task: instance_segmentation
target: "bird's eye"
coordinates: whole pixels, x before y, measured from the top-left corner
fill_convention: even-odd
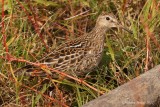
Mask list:
[[[110,18],[108,17],[106,17],[106,20],[110,20]]]

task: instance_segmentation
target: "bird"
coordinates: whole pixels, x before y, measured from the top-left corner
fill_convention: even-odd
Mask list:
[[[95,27],[88,33],[86,33],[83,35],[79,37],[69,41],[67,41],[63,43],[56,48],[50,53],[46,55],[46,56],[39,60],[39,62],[53,68],[57,70],[73,76],[75,75],[77,76],[91,72],[94,68],[98,66],[101,60],[103,55],[105,39],[105,35],[108,30],[112,28],[120,28],[125,30],[129,32],[130,33],[132,33],[132,31],[126,28],[121,24],[118,21],[116,17],[112,14],[111,13],[107,14],[102,13],[102,14],[99,15],[96,21]],[[15,71],[16,72],[14,73],[19,75],[22,74],[23,71],[25,75],[34,76],[36,73],[36,76],[46,75],[46,72],[42,69],[39,67],[32,65],[27,65],[23,67]],[[53,76],[53,78],[57,78],[57,75],[52,73],[51,76]]]

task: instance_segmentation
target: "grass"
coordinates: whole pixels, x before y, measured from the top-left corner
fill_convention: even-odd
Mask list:
[[[66,1],[64,0],[54,1],[38,0],[32,1],[6,0],[4,4],[4,10],[1,11],[1,27],[0,42],[1,40],[0,49],[0,106],[30,106],[34,107],[37,106],[67,106],[80,107],[87,102],[100,96],[99,90],[100,91],[107,92],[123,84],[159,64],[160,51],[159,53],[160,46],[159,42],[160,14],[158,0],[134,1],[130,3],[124,2],[121,0],[120,2],[107,0],[87,0],[89,1],[81,0],[70,0]],[[17,69],[22,67],[27,64],[27,61],[36,62],[60,44],[66,41],[80,36],[89,31],[93,28],[97,17],[102,11],[107,13],[110,12],[114,13],[118,18],[120,22],[133,31],[133,35],[119,29],[111,30],[106,34],[106,42],[104,55],[99,67],[94,72],[87,74],[87,78],[78,77],[99,91],[94,90],[86,85],[84,82],[80,83],[78,81],[68,80],[56,80],[48,77],[44,78],[36,77],[33,78],[29,77],[16,78],[13,73]],[[12,61],[12,56],[18,59],[22,58],[26,61]],[[1,0],[0,4],[3,8],[3,0]],[[86,11],[88,12],[81,14]]]

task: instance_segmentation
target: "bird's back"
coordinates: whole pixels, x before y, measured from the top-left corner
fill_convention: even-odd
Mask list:
[[[84,72],[88,72],[92,70],[96,65],[97,67],[96,60],[98,57],[94,51],[98,50],[96,46],[97,45],[98,47],[98,44],[88,37],[89,33],[81,37],[77,38],[74,40],[66,42],[59,46],[50,53],[41,59],[39,62],[55,69],[66,73],[70,75],[80,75],[84,73]],[[27,65],[27,66],[21,68],[16,71],[18,75],[20,72],[20,75],[23,71],[28,75],[35,76],[40,75],[44,76],[45,74],[45,72],[41,69],[37,67],[31,65]]]

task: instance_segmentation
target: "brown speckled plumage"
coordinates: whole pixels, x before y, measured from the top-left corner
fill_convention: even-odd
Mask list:
[[[52,53],[49,54],[39,61],[42,63],[54,68],[55,69],[60,71],[65,72],[70,75],[78,75],[86,73],[90,71],[95,67],[98,65],[101,60],[104,48],[105,36],[106,31],[111,28],[114,27],[119,27],[123,28],[128,31],[130,31],[126,29],[121,25],[119,24],[114,16],[109,14],[108,15],[104,15],[104,14],[99,16],[96,22],[96,24],[92,31],[80,37],[75,39],[76,40],[69,41],[61,45],[55,49],[54,49]],[[33,71],[32,73],[33,69],[34,71],[36,70],[39,75],[44,74],[46,73],[41,69],[37,67],[35,67],[31,65],[28,65],[16,71],[16,73],[24,72],[32,75]]]

